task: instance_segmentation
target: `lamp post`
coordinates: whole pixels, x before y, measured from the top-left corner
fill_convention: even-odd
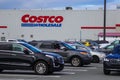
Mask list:
[[[103,34],[104,32],[103,37],[104,42],[106,39],[106,0],[104,0],[104,27]]]

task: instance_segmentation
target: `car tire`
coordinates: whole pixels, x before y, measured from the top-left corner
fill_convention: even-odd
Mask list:
[[[54,72],[53,71],[49,71],[48,74],[53,74]]]
[[[82,62],[80,58],[78,57],[74,57],[72,58],[71,59],[71,65],[75,67],[77,67],[82,66]]]
[[[4,71],[2,70],[4,69],[0,69],[0,72]]]
[[[93,57],[92,62],[95,63],[99,63],[100,61],[99,57],[97,56],[93,56],[92,59]]]
[[[104,73],[105,75],[109,75],[111,71],[109,70],[104,69]]]
[[[40,61],[36,63],[34,67],[35,74],[36,73],[42,75],[48,74],[48,70],[49,72],[48,68],[48,64],[47,63],[43,61]]]

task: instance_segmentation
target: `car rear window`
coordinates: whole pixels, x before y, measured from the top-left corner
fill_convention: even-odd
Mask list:
[[[54,45],[51,43],[43,43],[38,47],[41,48],[50,49],[54,49]]]

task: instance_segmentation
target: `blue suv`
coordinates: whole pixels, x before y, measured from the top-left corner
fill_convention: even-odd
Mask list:
[[[56,53],[62,56],[63,57],[65,62],[67,63],[71,63],[72,66],[76,67],[90,64],[92,59],[92,58],[91,54],[87,51],[83,50],[78,50],[76,49],[64,42],[55,40],[42,40],[38,41],[32,41],[28,43],[44,51]]]
[[[120,44],[118,45],[114,48],[112,53],[108,55],[104,58],[103,67],[103,71],[105,75],[109,75],[111,71],[120,71]]]

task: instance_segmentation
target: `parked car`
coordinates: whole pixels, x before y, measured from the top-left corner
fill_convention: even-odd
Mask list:
[[[92,56],[92,62],[95,63],[103,62],[104,57],[106,56],[105,53],[96,51],[97,50],[92,50],[91,48],[87,47],[84,45],[79,45],[81,44],[74,42],[75,43],[66,42],[74,48],[80,50],[85,50],[89,52]]]
[[[116,40],[110,43],[113,45],[115,45],[120,44],[120,40]]]
[[[66,43],[61,41],[51,40],[42,40],[40,41],[34,41],[28,42],[31,44],[37,47],[38,48],[39,48],[44,51],[50,52],[54,52],[61,55],[62,56],[63,56],[65,62],[67,63],[71,63],[72,66],[76,67],[90,64],[91,62],[92,57],[87,51],[79,50],[73,48]]]
[[[85,40],[87,41],[83,42],[84,45],[92,49],[93,50],[95,50],[99,48],[99,44],[94,41],[90,40]]]
[[[34,73],[41,74],[45,74],[52,73],[56,71],[60,71],[63,70],[64,66],[64,62],[63,57],[57,54],[53,53],[44,52],[33,46],[29,44],[22,42],[17,43],[11,42],[0,42],[0,72],[2,72],[4,70],[13,70],[17,69],[26,70],[33,70],[36,72]]]
[[[108,45],[102,48],[97,49],[97,51],[106,53],[106,55],[110,54],[110,52],[111,54],[114,48],[114,45]]]
[[[110,42],[109,41],[99,40],[94,41],[98,44],[99,44],[99,48],[102,48],[108,45],[110,45]]]
[[[120,40],[116,40],[114,41],[110,44],[102,48],[97,49],[97,51],[106,53],[107,54],[113,53],[112,52],[115,46],[118,46],[116,45],[120,44]]]
[[[103,71],[105,75],[109,75],[111,72],[112,71],[120,71],[120,44],[118,45],[114,48],[112,53],[106,56],[104,59],[103,67]]]

